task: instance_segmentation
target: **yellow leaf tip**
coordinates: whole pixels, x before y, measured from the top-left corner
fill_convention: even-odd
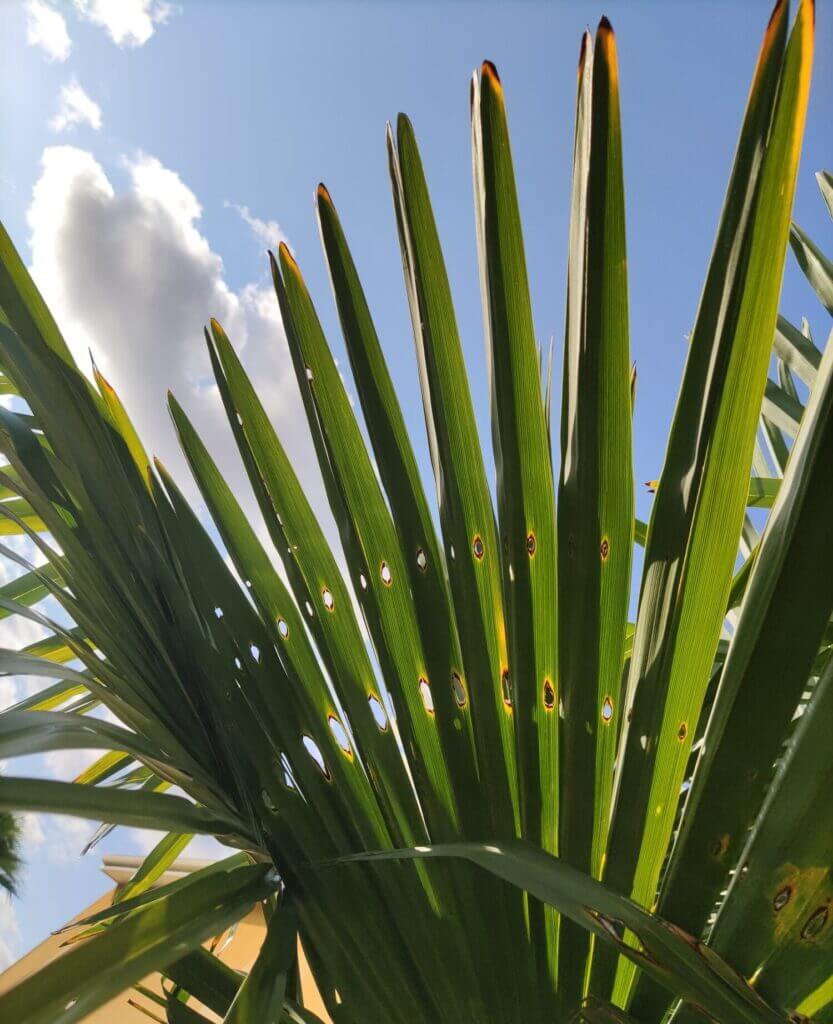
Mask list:
[[[482,66],[481,73],[483,78],[488,80],[494,85],[496,89],[501,90],[502,88],[500,77],[495,64],[489,60],[484,60]]]
[[[317,187],[316,193],[318,200],[322,201],[331,206],[333,205],[331,196],[328,189],[323,183],[319,183]]]

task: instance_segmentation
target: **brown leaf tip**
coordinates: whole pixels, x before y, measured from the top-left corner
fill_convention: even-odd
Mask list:
[[[786,0],[776,0],[776,2],[770,16],[767,26],[767,31],[769,31],[778,16],[785,6]]]
[[[590,38],[589,34],[586,30],[582,35],[579,54],[578,67],[579,71],[581,71],[584,64],[585,59],[588,47],[589,38]]]
[[[488,79],[499,89],[501,88],[501,83],[499,74],[495,65],[491,60],[484,60],[482,67],[482,77]]]
[[[600,20],[597,31],[601,33],[603,32],[613,34],[613,29],[611,24],[609,20],[606,15],[603,15]]]
[[[317,187],[317,192],[316,192],[318,199],[332,205],[332,200],[329,191],[323,183],[319,183]]]

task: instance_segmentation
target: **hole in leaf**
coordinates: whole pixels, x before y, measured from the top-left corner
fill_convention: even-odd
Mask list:
[[[476,535],[473,540],[473,545],[472,545],[474,556],[478,561],[483,559],[485,551],[484,545],[482,539],[479,535]]]
[[[305,601],[305,608],[309,617],[312,617],[314,614],[314,610],[309,600]]]
[[[382,731],[386,731],[388,726],[388,721],[386,712],[380,700],[374,695],[370,695],[368,699],[371,711],[378,728]]]
[[[380,566],[380,576],[385,586],[391,586],[392,582],[392,574],[390,568],[387,563],[383,561]]]
[[[418,548],[416,555],[416,563],[419,571],[424,573],[427,568],[427,556],[422,548]]]
[[[426,711],[430,714],[434,715],[434,706],[432,693],[428,681],[422,676],[419,681],[419,688],[421,697]]]
[[[549,679],[545,679],[543,686],[543,702],[546,711],[553,711],[555,704],[555,690],[553,684]]]
[[[223,611],[221,607],[217,606],[214,610],[215,615],[217,619],[221,619],[223,616]]]
[[[501,679],[501,686],[503,702],[506,708],[511,709],[512,707],[512,692],[510,676],[508,670],[504,670]]]
[[[527,535],[526,543],[527,551],[529,556],[533,557],[536,551],[537,545],[535,535],[531,532]]]
[[[340,749],[347,755],[352,756],[352,750],[350,746],[349,739],[344,725],[333,714],[328,717],[329,726]]]
[[[260,662],[260,651],[257,645],[251,643],[250,647],[250,651],[253,658],[256,662]]]
[[[302,737],[303,745],[312,759],[316,764],[324,777],[329,781],[331,777],[326,765],[323,755],[314,740],[309,736],[305,734]]]
[[[677,735],[678,742],[683,742],[686,738],[688,730],[687,724],[686,722],[682,722],[679,727]]]
[[[326,587],[321,590],[322,601],[327,611],[332,612],[334,608],[334,598],[330,590]]]
[[[237,669],[241,669],[242,668],[242,664],[239,658],[240,657],[235,656],[234,660],[234,664]]]
[[[311,382],[315,378],[312,370],[309,366],[305,366],[305,371],[307,380]]]
[[[460,675],[456,672],[452,672],[451,680],[452,684],[452,691],[456,704],[461,708],[465,707],[467,700],[467,696],[465,686]]]
[[[829,910],[827,906],[822,906],[814,912],[804,926],[801,933],[801,938],[805,940],[814,940],[820,934],[827,924],[829,914]]]
[[[455,550],[453,545],[454,544],[450,545],[449,550],[451,560],[455,560]]]
[[[609,541],[607,537],[603,537],[600,547],[600,553],[602,561],[606,562],[609,556],[610,552],[610,545]]]
[[[289,632],[289,628],[287,622],[280,616],[277,621],[277,628],[280,636],[284,639],[288,638]]]
[[[265,807],[272,814],[277,814],[279,810],[269,794],[266,789],[263,789],[261,793],[261,797]]]
[[[359,579],[360,585],[363,590],[367,589],[367,579],[363,573],[359,575]]]
[[[792,895],[792,890],[790,886],[786,886],[778,892],[774,898],[773,903],[773,907],[776,913],[783,909],[787,904],[789,902]]]
[[[613,701],[608,695],[604,700],[602,708],[602,718],[603,722],[608,723],[612,720],[614,711]]]
[[[244,581],[247,589],[251,589],[252,588],[252,584],[251,580],[247,579]]]
[[[624,923],[620,920],[603,914],[591,908],[588,908],[588,913],[608,934],[619,946],[623,944],[626,930]]]
[[[235,411],[237,412],[235,414],[239,425],[243,426],[243,420],[241,415],[239,411]]]

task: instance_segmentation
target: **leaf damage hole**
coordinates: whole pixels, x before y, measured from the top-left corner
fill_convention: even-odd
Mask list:
[[[328,718],[329,725],[337,744],[345,755],[352,757],[352,750],[346,730],[343,724],[336,716],[331,714]]]
[[[418,568],[421,573],[425,572],[427,568],[427,557],[424,550],[419,546],[416,553],[416,563]]]
[[[602,719],[605,724],[609,724],[612,720],[614,712],[614,707],[612,699],[610,696],[606,696],[603,703],[601,715]]]
[[[677,740],[682,743],[686,739],[688,731],[688,727],[686,722],[681,722],[677,734]]]
[[[302,742],[307,752],[319,769],[326,780],[331,782],[331,776],[323,756],[320,749],[313,739],[308,734],[303,734],[302,738]]]
[[[473,540],[472,548],[475,558],[479,561],[483,559],[485,552],[484,544],[482,538],[478,535],[476,535]]]
[[[554,687],[550,679],[546,678],[543,685],[543,702],[545,710],[550,712],[554,709],[556,696]]]
[[[458,672],[454,671],[451,676],[452,688],[454,699],[458,707],[462,708],[466,706],[467,700],[467,695],[464,683]]]
[[[314,379],[314,375],[312,369],[307,365],[305,368],[306,379],[311,383]]]
[[[362,589],[365,590],[367,589],[367,580],[365,575],[362,572],[359,576],[359,582]]]
[[[501,687],[503,703],[506,708],[511,710],[513,704],[512,695],[512,690],[510,677],[508,669],[504,669],[501,678]]]
[[[386,587],[390,587],[392,584],[392,574],[390,568],[386,562],[382,560],[380,567],[380,576],[383,583]]]
[[[434,704],[430,686],[426,678],[420,676],[419,683],[419,689],[421,698],[426,711],[430,715],[434,715]]]
[[[602,538],[600,546],[600,553],[602,562],[607,562],[610,552],[610,544],[609,540],[606,536]]]
[[[792,897],[792,888],[788,884],[777,893],[773,900],[773,908],[776,913],[780,912],[785,907]]]
[[[221,607],[217,606],[214,610],[215,615],[218,620],[223,617],[223,611]]]
[[[453,544],[451,544],[449,550],[450,558],[452,561],[455,560],[455,549]]]
[[[527,535],[526,542],[526,547],[529,557],[532,558],[535,554],[537,546],[536,538],[533,532],[531,532]]]
[[[622,921],[611,916],[606,915],[592,908],[585,908],[588,914],[613,940],[618,945],[624,945],[626,927]]]
[[[255,662],[260,663],[260,650],[256,644],[252,643],[250,646],[250,652]]]
[[[313,617],[314,613],[313,606],[308,599],[305,603],[305,608],[309,617]]]
[[[278,812],[278,808],[265,788],[261,791],[261,797],[264,805],[269,813],[276,815]]]
[[[283,639],[287,639],[289,634],[289,629],[288,625],[286,621],[283,617],[278,617],[277,622],[277,627],[279,634]]]
[[[371,712],[378,728],[383,732],[387,731],[388,723],[387,715],[380,700],[375,694],[371,694],[368,699]]]
[[[329,612],[333,612],[334,608],[334,598],[332,592],[327,587],[323,587],[321,593],[322,599],[325,609]]]
[[[809,941],[815,940],[826,926],[829,915],[829,909],[826,905],[819,908],[813,913],[804,926],[801,933],[801,939]]]

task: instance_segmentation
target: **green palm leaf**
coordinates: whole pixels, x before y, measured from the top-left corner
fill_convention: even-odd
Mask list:
[[[0,544],[19,576],[0,587],[0,614],[39,628],[43,637],[20,650],[0,650],[0,673],[38,679],[40,689],[0,715],[0,758],[64,749],[97,748],[99,758],[73,781],[0,777],[0,811],[67,813],[100,822],[88,849],[121,824],[166,832],[114,903],[84,920],[65,955],[0,998],[0,1016],[26,1024],[78,1020],[153,969],[168,977],[164,997],[143,992],[153,1019],[321,1023],[301,1003],[293,959],[300,939],[331,1019],[339,1024],[511,1024],[547,1020],[646,1024],[703,1014],[726,1024],[782,1024],[794,1009],[830,1020],[830,698],[833,661],[831,491],[833,352],[776,313],[787,242],[829,311],[830,262],[790,219],[812,61],[813,3],[802,0],[791,31],[786,2],[778,1],[763,39],[649,524],[634,519],[631,433],[636,376],[629,357],[624,183],[616,42],[606,18],[582,43],[576,107],[559,459],[551,450],[552,360],[535,337],[504,84],[489,61],[473,77],[470,96],[475,218],[490,385],[495,491],[480,442],[442,245],[413,126],[403,114],[387,132],[388,165],[438,506],[430,503],[348,241],[327,188],[315,193],[322,244],[361,411],[354,410],[295,255],[284,246],[270,259],[279,312],[340,544],[331,545],[232,342],[215,320],[206,332],[208,361],[263,522],[248,513],[179,403],[168,399],[175,430],[208,515],[203,520],[164,465],[147,453],[118,395],[97,370],[84,378],[6,232],[0,231],[0,388],[19,412],[0,406],[0,533],[26,536],[38,558]],[[200,945],[262,902],[268,934],[247,977]],[[245,851],[167,886],[158,883],[197,832]],[[633,544],[645,547],[637,615],[628,622]],[[820,175],[823,198],[833,208],[833,177]]]

